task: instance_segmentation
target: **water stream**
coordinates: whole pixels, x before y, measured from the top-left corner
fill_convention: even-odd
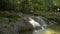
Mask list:
[[[54,25],[46,28],[42,31],[38,30],[39,31],[28,31],[20,33],[21,34],[60,34],[60,26],[58,25]]]
[[[54,26],[54,22],[51,22],[47,20],[43,19],[40,17],[31,17],[30,20],[30,22],[35,29],[37,25],[38,26],[39,26],[37,31],[36,29],[32,31],[26,31],[19,33],[22,34],[60,34],[60,25],[56,25],[56,23]],[[43,29],[39,29],[39,27],[41,28]]]

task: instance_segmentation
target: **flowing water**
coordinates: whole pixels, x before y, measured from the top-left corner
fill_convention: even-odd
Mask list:
[[[39,30],[35,31],[28,31],[20,33],[21,34],[60,34],[60,25],[52,25],[54,26],[50,26],[46,28],[42,31]]]
[[[41,17],[36,17],[36,18],[35,17],[31,18],[33,22],[34,21],[35,22],[36,21],[36,23],[39,23],[41,25],[42,29],[39,29],[39,30],[33,30],[33,31],[25,31],[20,33],[20,34],[60,34],[60,25],[58,25],[56,24],[54,25],[54,22],[51,22],[41,18]],[[31,23],[32,25],[33,23]],[[34,21],[34,20],[36,20]],[[42,29],[43,29],[43,30]]]

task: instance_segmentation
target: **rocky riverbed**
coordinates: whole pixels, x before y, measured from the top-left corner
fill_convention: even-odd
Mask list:
[[[39,25],[38,27],[35,23],[36,26],[34,26],[30,23],[28,22],[31,20],[25,17],[24,18],[20,18],[19,21],[18,21],[15,23],[11,22],[13,23],[8,22],[8,20],[6,19],[1,23],[0,24],[0,34],[20,34],[22,32],[26,31],[39,30],[40,29],[41,31],[42,26],[44,30],[44,27],[52,25],[52,22],[50,22],[47,20],[40,17],[32,17],[34,18],[30,17],[35,21],[37,21],[35,22],[39,24]],[[33,24],[34,24],[34,23],[33,22]]]

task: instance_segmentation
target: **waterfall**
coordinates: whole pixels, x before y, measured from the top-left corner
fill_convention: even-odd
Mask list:
[[[36,18],[34,15],[33,17],[24,17],[23,19],[24,19],[24,21],[27,21],[25,23],[26,26],[28,26],[29,28],[32,28],[33,30],[35,30],[36,33],[37,31],[41,31],[45,29],[45,27],[49,26],[49,25],[52,25],[53,23],[47,20],[46,18],[40,17],[38,15]],[[32,27],[30,27],[31,25]],[[30,25],[29,25],[30,24]],[[29,25],[29,26],[28,25]],[[27,28],[27,27],[26,28]]]
[[[36,18],[33,17],[34,20],[38,22],[41,26],[45,27],[48,26],[44,20],[45,19],[43,19],[40,17],[34,17]]]
[[[40,26],[40,24],[31,18],[28,18],[31,20],[29,22],[34,26],[32,27],[39,26]]]
[[[33,17],[34,20],[38,22],[41,26],[45,27],[50,26],[54,24],[56,23],[48,20],[48,19],[41,17],[34,17],[36,18]]]
[[[37,19],[39,19],[41,23],[39,23],[43,26],[48,26],[44,20],[40,17],[37,17]]]
[[[28,22],[32,24],[35,30],[35,31],[40,30],[42,30],[40,31],[44,30],[44,26],[43,28],[40,24],[30,17],[29,16],[30,21]]]

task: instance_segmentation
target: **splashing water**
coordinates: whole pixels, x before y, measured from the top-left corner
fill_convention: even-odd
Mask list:
[[[35,32],[44,30],[44,27],[43,27],[37,22],[33,19],[29,17],[30,21],[29,21],[33,26],[35,30]],[[40,29],[42,30],[39,30]]]
[[[40,26],[40,24],[31,18],[28,18],[31,20],[29,22],[34,26],[32,27],[39,26]]]
[[[46,24],[46,21],[43,21],[45,20],[40,17],[34,17],[36,18],[33,17],[34,20],[38,22],[41,26],[45,27],[49,25]]]

